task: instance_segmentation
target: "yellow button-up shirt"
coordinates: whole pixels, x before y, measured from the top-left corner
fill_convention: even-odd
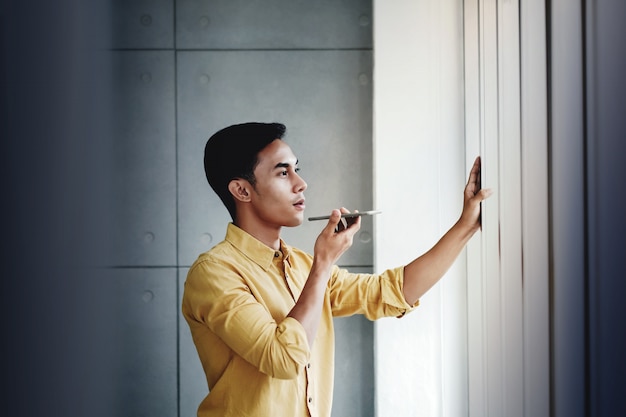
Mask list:
[[[207,379],[209,393],[199,406],[198,417],[217,417],[330,417],[334,374],[334,345],[333,316],[361,314],[372,320],[386,316],[401,316],[414,307],[407,304],[402,293],[403,267],[389,270],[379,275],[355,274],[333,266],[325,297],[319,327],[311,350],[308,345],[306,333],[298,321],[287,316],[301,293],[312,265],[313,256],[285,244],[281,239],[281,251],[275,251],[231,223],[228,227],[225,240],[199,256],[188,272],[183,296],[182,311],[188,324]]]

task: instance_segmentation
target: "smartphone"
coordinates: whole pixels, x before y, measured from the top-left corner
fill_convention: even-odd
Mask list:
[[[381,211],[373,210],[369,210],[371,211],[356,212],[352,213],[345,213],[340,216],[343,218],[352,218],[360,216],[364,216],[373,215],[381,213]],[[308,220],[310,221],[323,220],[327,220],[330,218],[330,214],[325,216],[321,216],[309,217]]]

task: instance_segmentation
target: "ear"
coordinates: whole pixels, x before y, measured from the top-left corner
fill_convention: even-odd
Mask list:
[[[251,186],[249,182],[243,179],[234,179],[229,182],[228,188],[230,192],[233,196],[235,200],[242,202],[250,202],[250,192]]]

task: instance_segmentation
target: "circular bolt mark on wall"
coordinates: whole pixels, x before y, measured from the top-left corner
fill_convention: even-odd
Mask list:
[[[142,295],[142,300],[146,303],[151,302],[154,298],[154,294],[152,291],[146,290]]]
[[[143,237],[143,239],[144,243],[148,244],[152,243],[155,239],[155,235],[154,234],[150,232],[146,232]]]
[[[150,26],[152,23],[152,18],[149,14],[145,14],[141,16],[140,21],[143,26]]]

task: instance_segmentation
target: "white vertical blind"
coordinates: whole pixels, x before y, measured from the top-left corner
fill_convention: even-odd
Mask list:
[[[383,213],[375,218],[375,267],[378,271],[405,264],[428,250],[457,219],[462,207],[462,192],[466,175],[463,160],[462,0],[404,0],[394,1],[374,1],[374,204]],[[456,417],[467,413],[467,377],[464,263],[461,258],[439,284],[423,297],[418,310],[399,320],[395,318],[379,320],[375,326],[376,394],[377,416]]]
[[[469,400],[470,416],[541,416],[549,414],[549,304],[548,283],[547,134],[545,36],[545,6],[536,1],[521,6],[519,2],[510,0],[467,0],[464,4],[465,37],[466,149],[466,163],[470,164],[477,150],[481,152],[483,167],[483,186],[494,190],[495,194],[483,204],[483,230],[480,238],[470,242],[468,249],[468,312]]]
[[[522,264],[521,167],[520,96],[519,1],[498,1],[497,11],[498,69],[498,97],[499,105],[498,124],[499,128],[498,137],[499,152],[498,157],[500,182],[498,191],[499,217],[500,274],[498,278],[502,284],[501,309],[503,320],[502,324],[504,397],[504,415],[523,415],[523,376],[523,351]]]
[[[524,417],[550,416],[550,376],[549,263],[548,154],[547,41],[545,0],[525,0],[520,3],[521,95],[521,151],[522,203],[523,296],[524,328],[523,332],[524,366]]]
[[[483,158],[483,186],[494,189],[495,194],[483,204],[483,229],[468,243],[467,257],[458,261],[444,279],[423,298],[419,310],[404,319],[377,322],[375,335],[377,416],[471,416],[475,417],[548,416],[550,409],[549,279],[548,258],[547,83],[545,2],[533,0],[520,4],[518,0],[408,1],[375,1],[374,108],[375,205],[385,213],[377,219],[375,262],[377,270],[407,262],[430,247],[454,221],[460,210],[460,193],[469,168],[477,154]],[[418,177],[413,181],[388,175],[409,165]],[[461,114],[456,113],[459,97],[462,104]],[[462,61],[455,56],[462,47]]]

